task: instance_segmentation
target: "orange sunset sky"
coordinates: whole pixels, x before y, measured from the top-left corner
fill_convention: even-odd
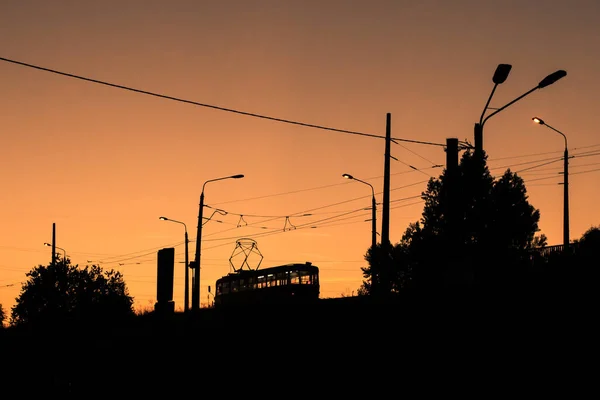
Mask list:
[[[205,104],[384,137],[387,112],[392,114],[392,138],[429,142],[438,146],[399,141],[391,146],[390,240],[398,243],[408,224],[419,219],[424,204],[418,196],[426,187],[426,180],[443,172],[445,138],[473,141],[473,124],[478,121],[493,85],[491,78],[498,63],[513,64],[509,78],[497,88],[491,107],[500,107],[532,88],[546,75],[563,68],[569,75],[551,86],[538,90],[491,118],[485,125],[484,144],[492,174],[497,177],[509,167],[515,171],[555,161],[523,172],[530,202],[541,211],[540,229],[553,245],[562,243],[563,200],[562,165],[563,137],[549,129],[531,122],[536,115],[569,137],[571,239],[578,239],[589,227],[600,224],[599,193],[600,140],[596,121],[600,90],[599,1],[483,0],[262,1],[146,0],[65,1],[4,0],[0,2],[0,57]],[[362,280],[361,266],[371,241],[371,190],[366,184],[341,178],[345,172],[374,185],[378,203],[378,229],[380,233],[385,144],[383,139],[293,125],[149,96],[41,71],[2,60],[0,66],[1,187],[0,206],[0,302],[9,313],[29,269],[50,263],[52,224],[56,223],[56,245],[64,249],[73,264],[86,265],[87,260],[122,271],[138,308],[152,308],[156,298],[156,252],[163,247],[175,247],[175,308],[182,309],[184,242],[184,226],[157,219],[162,215],[186,223],[190,239],[190,261],[194,256],[200,191],[205,180],[243,173],[243,179],[207,183],[204,203],[229,212],[203,226],[202,245],[201,302],[207,304],[207,287],[230,271],[229,259],[239,238],[254,238],[263,257],[261,267],[309,261],[321,268],[321,297],[355,293]]]

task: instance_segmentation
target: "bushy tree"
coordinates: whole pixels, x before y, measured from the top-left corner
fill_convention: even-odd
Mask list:
[[[406,249],[399,244],[393,245],[388,245],[387,248],[378,243],[375,248],[369,248],[365,256],[365,260],[369,263],[367,267],[361,267],[364,279],[362,284],[358,291],[358,295],[365,295],[384,296],[388,294],[398,294],[401,290],[410,286],[412,278],[410,268],[410,264],[404,260],[407,256]]]
[[[598,226],[592,226],[583,234],[581,238],[575,241],[576,245],[578,245],[578,250],[584,253],[600,253],[600,225]]]
[[[437,178],[431,178],[422,194],[424,205],[421,219],[409,225],[398,244],[394,245],[391,254],[393,266],[390,270],[391,287],[395,290],[415,286],[422,288],[463,284],[509,282],[519,280],[525,264],[529,261],[529,250],[545,242],[545,237],[535,238],[541,213],[529,203],[526,189],[523,180],[509,169],[496,181],[487,168],[487,156],[479,157],[469,150],[463,153],[457,170],[452,174],[446,170]],[[371,293],[371,271],[380,269],[382,256],[369,251],[365,257],[370,265],[362,270],[365,280],[361,289],[366,293]]]
[[[581,237],[581,238],[575,241],[574,246],[576,249],[573,255],[569,257],[570,263],[570,268],[576,267],[577,271],[578,279],[584,282],[595,290],[596,284],[599,274],[600,254],[600,226],[591,226]]]
[[[4,321],[6,316],[3,307],[1,303],[0,305],[0,328],[1,330],[4,326]]]
[[[101,267],[93,265],[82,268],[71,265],[69,259],[45,266],[39,265],[26,274],[28,279],[23,285],[19,296],[11,311],[11,322],[16,325],[28,324],[33,325],[57,325],[71,323],[108,323],[133,315],[133,299],[129,294],[121,273],[113,270],[103,271]]]

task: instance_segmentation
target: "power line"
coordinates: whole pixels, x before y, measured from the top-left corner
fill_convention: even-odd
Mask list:
[[[564,168],[563,166],[556,166],[558,167],[554,167],[539,169],[538,171],[530,173],[528,174],[551,174],[555,173],[559,171],[562,172]],[[589,166],[600,165],[600,162],[597,162],[593,163],[581,164],[573,165],[569,165],[569,169],[571,170],[575,168],[580,168],[585,166]],[[553,171],[551,172],[542,172],[544,171]]]
[[[14,286],[25,283],[25,281],[19,281],[21,282],[16,282],[8,284],[2,285],[0,285],[0,288],[14,287]]]
[[[495,170],[513,167],[515,166],[531,164],[542,161],[546,161],[551,160],[548,162],[540,164],[520,170],[514,172],[520,173],[536,168],[543,166],[559,161],[564,160],[564,156],[560,158],[546,158],[538,160],[531,161],[510,165],[499,167],[490,168],[490,170]],[[596,152],[588,151],[589,152],[584,152],[570,155],[569,158],[578,158],[596,156],[600,155],[600,152]]]
[[[395,142],[392,140],[394,143],[408,151],[426,161],[434,166],[437,165],[431,161],[423,156],[413,151],[408,148],[407,147]]]
[[[90,261],[91,264],[103,265],[120,263],[124,261],[129,261],[156,254],[156,250],[167,247],[179,247],[186,242],[180,241],[181,242],[172,243],[133,252],[117,255],[112,255],[102,254],[106,256],[99,260]],[[299,217],[308,212],[319,210],[366,198],[371,196],[362,196],[347,200],[310,209],[303,212],[298,212],[294,214],[289,214],[287,217]],[[269,219],[248,224],[251,227],[267,222],[278,219],[287,218],[284,216],[263,216],[248,214],[239,214],[228,212],[228,214],[240,216],[265,218]],[[338,219],[344,215],[363,210],[364,208],[355,210],[340,212],[332,211],[338,215],[328,218],[324,220]],[[0,246],[0,248],[13,249],[22,251],[41,252],[42,250],[35,249],[19,248],[8,246]],[[398,190],[426,182],[428,181],[421,181],[391,189],[392,190]],[[274,232],[265,232],[258,235],[263,236],[266,234],[280,233],[282,228],[271,228]],[[403,201],[420,197],[420,195],[417,195],[390,201],[393,202]],[[218,232],[205,236],[210,236],[222,233],[238,228],[239,226]],[[319,225],[319,221],[299,226],[310,225]],[[79,252],[76,254],[100,254],[98,253],[83,253]],[[190,242],[196,239],[191,237]],[[223,239],[211,239],[214,240],[225,240]],[[319,188],[324,188],[329,186],[323,186]],[[349,184],[346,182],[339,184]],[[23,271],[14,269],[14,271]]]
[[[558,151],[553,151],[537,153],[526,154],[524,155],[510,156],[497,158],[488,159],[488,162],[490,162],[509,159],[522,158],[537,156],[542,155],[554,154],[559,153],[563,153],[563,149]],[[596,147],[600,146],[600,144],[595,144],[591,145],[584,146],[572,148],[571,147],[570,151],[574,151],[589,148]]]
[[[381,139],[385,139],[384,136],[323,126],[264,115],[203,103],[148,91],[86,77],[56,70],[31,64],[1,57],[0,60],[22,66],[52,73],[68,77],[98,84],[108,86],[133,92],[175,101],[237,114],[263,119],[295,125],[331,131]],[[443,144],[421,141],[398,138],[393,138],[394,140],[412,143],[440,146],[444,146]]]
[[[413,170],[421,173],[429,177],[433,177],[433,176],[425,172],[421,169],[419,169],[409,164],[394,157],[392,157],[395,161],[399,162],[407,166]]]
[[[550,164],[554,163],[558,161],[562,161],[562,157],[558,159],[554,160],[543,163],[526,168],[518,171],[515,171],[515,173],[521,173],[525,171],[533,169]]]
[[[224,210],[228,215],[234,215],[239,217],[238,224],[234,227],[203,236],[210,236],[236,229],[242,226],[248,226],[255,227],[274,220],[285,218],[287,223],[290,217],[300,217],[313,216],[312,212],[355,201],[369,197],[371,196],[362,196],[330,204],[329,204],[286,215],[261,215],[231,212]],[[391,189],[391,190],[397,190],[416,185],[428,182],[427,180],[414,183]],[[259,221],[253,222],[249,224],[244,220],[244,217],[265,218]],[[325,188],[329,186],[323,186],[320,188]],[[213,207],[205,205],[207,207],[213,208]],[[240,225],[243,221],[244,225]]]
[[[494,167],[489,169],[492,170],[496,170],[508,168],[512,168],[517,166],[538,163],[544,161],[552,160],[557,161],[562,159],[563,158],[558,158],[552,157],[554,158],[546,158],[535,160],[524,162],[514,164],[499,166],[501,167]]]
[[[292,230],[309,229],[324,227],[329,227],[348,224],[360,223],[364,222],[363,218],[372,216],[370,212],[351,216],[353,214],[360,213],[366,209],[361,208],[351,211],[347,211],[331,217],[324,218],[314,221],[297,225],[290,229],[283,229],[279,228],[251,235],[254,238],[263,237],[282,234]],[[203,241],[209,242],[228,241],[238,239],[240,236],[229,236],[210,239],[204,239]],[[419,204],[422,204],[422,201],[419,201],[400,205],[391,208],[393,209],[397,209]],[[230,242],[228,242],[206,248],[205,250],[212,249],[230,244]],[[359,218],[362,220],[358,221],[348,222],[340,224],[341,221]],[[416,198],[421,196],[412,196],[397,200],[406,200]],[[214,234],[221,234],[231,230],[231,229],[221,231]]]
[[[570,175],[574,175],[586,173],[598,171],[600,171],[600,168],[596,168],[598,169],[595,169],[583,171],[571,173],[568,174]]]
[[[540,178],[530,179],[526,180],[527,184],[530,182],[538,181],[542,180],[553,179],[555,179],[563,176],[561,175],[557,175],[555,176],[542,177]],[[583,171],[581,171],[573,173],[569,173],[569,176],[593,172],[600,171],[600,168],[596,169],[589,170]]]
[[[531,157],[535,156],[553,154],[560,153],[564,152],[562,150],[560,151],[554,151],[535,153],[523,155],[512,156],[502,157],[498,158],[488,159],[488,162],[492,162],[502,160]]]
[[[216,203],[219,205],[256,200],[286,195],[293,194],[315,190],[328,188],[341,185],[346,185],[351,183],[346,181],[344,182],[332,184],[309,188],[277,193],[268,195],[258,196],[250,198],[240,199],[236,200],[232,200]],[[395,172],[391,174],[392,176],[408,174],[419,171],[416,169],[412,169],[408,171]],[[363,179],[366,181],[382,178],[382,176],[378,176]],[[371,196],[364,196],[355,199],[362,199]],[[395,190],[406,187],[405,185],[403,187],[391,189],[391,190]],[[439,166],[435,165],[429,168],[436,168]],[[416,183],[423,183],[429,181],[422,181]],[[376,192],[377,195],[383,192]],[[408,185],[408,186],[412,186],[414,184]]]

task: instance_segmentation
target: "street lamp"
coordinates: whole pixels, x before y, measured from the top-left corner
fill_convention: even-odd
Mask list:
[[[212,179],[204,182],[201,193],[200,198],[199,211],[196,242],[195,259],[192,264],[194,271],[192,293],[192,310],[199,311],[200,307],[200,265],[201,241],[204,201],[204,189],[207,183],[227,179],[239,179],[245,176],[242,174]]]
[[[184,281],[185,279],[184,286],[184,312],[189,312],[189,276],[188,241],[189,243],[188,236],[187,227],[185,223],[162,216],[158,218],[161,220],[168,221],[184,225],[185,235],[184,234],[185,245],[185,272]]]
[[[478,123],[475,124],[474,132],[475,150],[476,153],[481,155],[483,151],[483,128],[486,121],[490,118],[528,95],[538,89],[544,88],[554,83],[568,74],[563,70],[559,70],[547,76],[538,83],[538,85],[501,107],[497,109],[491,114],[484,118],[485,113],[488,109],[489,104],[497,86],[505,81],[512,67],[508,64],[499,64],[493,77],[494,86]]]
[[[55,246],[55,248],[63,251],[63,263],[67,264],[66,263],[66,253],[65,249],[61,248],[57,246]],[[52,247],[52,244],[48,243],[44,243],[44,246],[47,246]],[[54,260],[54,255],[53,258]]]
[[[342,176],[347,179],[355,180],[370,186],[372,193],[372,248],[375,252],[376,244],[376,238],[377,234],[376,229],[376,205],[375,192],[373,186],[370,184],[357,178],[356,178],[349,174],[343,174]]]
[[[568,184],[568,150],[567,139],[566,135],[562,132],[547,124],[541,119],[537,117],[533,117],[532,120],[539,125],[543,125],[556,132],[563,136],[564,140],[564,168],[563,172],[564,176],[564,199],[563,222],[563,243],[565,252],[568,252],[570,239],[569,238],[569,207]]]

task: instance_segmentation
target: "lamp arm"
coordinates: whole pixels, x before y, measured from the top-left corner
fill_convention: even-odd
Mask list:
[[[490,118],[501,111],[520,100],[531,93],[539,88],[539,86],[537,86],[518,97],[513,100],[502,107],[496,110],[485,118],[481,123],[482,127],[489,118]]]

